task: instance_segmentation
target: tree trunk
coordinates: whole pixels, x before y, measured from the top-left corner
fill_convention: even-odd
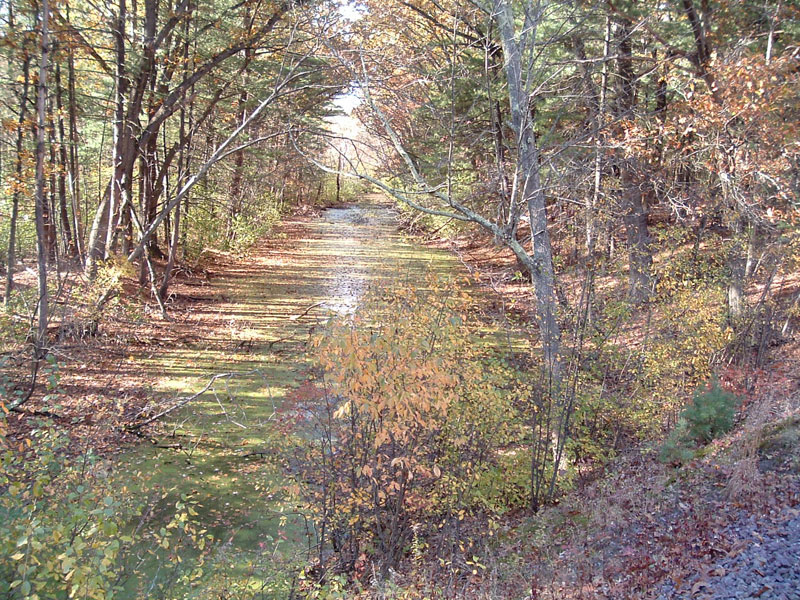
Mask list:
[[[620,173],[621,201],[624,223],[627,235],[629,264],[629,298],[635,305],[648,301],[651,289],[651,276],[652,254],[646,208],[632,159],[620,157],[616,163]],[[618,119],[633,119],[636,101],[635,82],[636,75],[633,68],[632,45],[631,37],[633,30],[632,21],[623,17],[616,17],[617,25],[615,34],[617,49],[617,89],[615,111]]]
[[[12,203],[12,211],[10,224],[7,259],[7,267],[4,304],[8,305],[13,287],[13,275],[16,264],[16,231],[19,209],[19,201],[22,189],[23,153],[23,145],[27,112],[29,85],[30,57],[26,50],[23,56],[23,89],[19,101],[19,113],[17,125],[15,148],[16,152],[15,165],[15,175],[13,184]],[[10,25],[13,25],[13,17],[9,17]]]
[[[240,150],[234,154],[234,167],[232,176],[230,197],[228,206],[227,217],[227,231],[226,236],[229,243],[233,240],[234,232],[234,222],[240,211],[242,202],[242,185],[245,150]],[[246,115],[245,108],[248,96],[247,90],[243,88],[239,97],[239,111],[238,120],[241,124]]]
[[[727,261],[728,277],[728,288],[727,297],[729,318],[735,324],[740,321],[744,313],[745,305],[744,292],[747,268],[747,259],[743,237],[747,228],[745,217],[736,217],[732,229],[733,238]]]
[[[531,418],[532,434],[530,507],[536,512],[543,500],[553,495],[569,430],[572,405],[562,395],[561,337],[552,253],[544,191],[542,187],[539,152],[534,135],[532,115],[522,69],[522,51],[515,35],[514,18],[510,0],[496,0],[492,14],[498,26],[505,59],[504,68],[506,76],[511,117],[511,126],[517,138],[518,152],[518,185],[514,186],[521,189],[520,207],[526,207],[529,213],[533,253],[529,256],[520,251],[514,253],[525,262],[532,279],[536,300],[543,359],[543,388],[538,406],[533,407]],[[527,13],[525,27],[528,44],[534,44],[537,23],[530,23]],[[510,213],[513,222],[519,209],[515,205],[516,199],[512,198]],[[552,474],[548,477],[546,470],[548,464],[552,464]]]
[[[650,238],[647,220],[647,211],[641,193],[635,185],[623,183],[623,190],[626,195],[625,204],[627,211],[623,218],[626,230],[629,258],[629,298],[636,304],[644,302],[650,297],[652,285],[651,273],[652,267],[652,253],[650,247]]]
[[[165,268],[161,285],[159,289],[159,295],[162,300],[166,302],[169,285],[176,260],[180,238],[181,207],[179,203],[175,208],[173,228],[172,227],[171,238],[167,263]]]
[[[49,44],[49,5],[48,0],[42,0],[40,16],[41,38],[41,55],[37,99],[37,129],[36,152],[35,185],[35,217],[37,236],[38,276],[38,332],[35,345],[35,356],[37,360],[44,358],[46,351],[46,337],[48,317],[47,265],[48,247],[47,232],[45,226],[45,175],[44,170],[47,81],[48,58],[50,49]]]
[[[126,70],[125,29],[127,18],[126,0],[119,0],[118,11],[113,33],[115,42],[116,61],[115,82],[116,86],[115,97],[115,108],[113,128],[113,166],[114,170],[108,205],[108,213],[104,255],[106,259],[112,254],[117,234],[117,229],[123,206],[127,197],[125,192],[129,182],[126,180],[127,160],[126,152],[128,131],[126,120],[125,103],[129,88],[129,82]]]
[[[168,295],[169,286],[177,257],[179,245],[181,240],[181,233],[180,229],[182,208],[180,203],[176,203],[168,259],[165,268],[161,285],[159,289],[159,297],[165,302]],[[191,134],[187,137],[186,131],[187,121],[187,109],[183,106],[180,111],[179,139],[180,145],[177,168],[176,189],[180,188],[187,172],[191,146]],[[184,77],[188,69],[189,45],[189,27],[190,19],[187,19],[183,31],[183,55]],[[192,104],[189,109],[189,126],[191,131],[191,114]]]
[[[596,218],[595,214],[600,200],[602,187],[602,161],[604,138],[605,116],[608,87],[608,77],[609,73],[608,58],[610,54],[611,34],[611,19],[606,16],[603,50],[603,58],[601,74],[601,81],[596,110],[594,143],[595,147],[593,171],[593,184],[592,195],[588,200],[586,210],[585,241],[587,254],[591,262],[595,251],[597,234],[595,222]]]
[[[243,195],[242,185],[244,166],[245,150],[243,149],[235,153],[232,180],[227,219],[227,238],[230,243],[233,239],[234,233],[234,222],[241,210]],[[249,73],[247,66],[253,58],[253,50],[247,47],[244,51],[244,63],[245,67],[243,71],[242,88],[239,95],[238,103],[238,123],[243,122],[246,117],[246,108],[249,95]],[[249,10],[246,9],[244,15],[244,26],[248,27],[251,19]]]
[[[159,171],[157,162],[158,140],[154,135],[148,142],[141,156],[140,167],[140,174],[142,181],[140,203],[141,207],[142,223],[145,228],[155,219],[157,212]],[[151,253],[156,256],[161,255],[156,236],[152,236],[148,244]]]
[[[758,223],[751,223],[747,229],[747,236],[748,236],[746,257],[745,276],[746,279],[751,277],[756,269],[758,262],[756,258],[759,235]]]
[[[338,205],[341,199],[341,181],[342,159],[342,154],[343,153],[339,152],[338,157],[337,169],[336,178],[336,193],[335,204]]]
[[[512,126],[516,135],[519,148],[518,167],[521,180],[522,195],[521,202],[529,211],[532,240],[532,255],[527,266],[531,274],[536,296],[546,382],[557,395],[561,380],[561,363],[560,352],[561,334],[557,316],[557,301],[555,291],[555,279],[544,192],[541,183],[539,153],[533,134],[533,125],[528,108],[528,98],[522,78],[522,62],[520,48],[515,38],[514,23],[510,2],[502,1],[495,6],[494,17],[497,22],[503,48]]]
[[[69,225],[68,215],[63,212],[66,208],[65,203],[61,204],[61,197],[58,193],[57,178],[58,164],[56,156],[56,136],[52,104],[48,102],[48,123],[47,128],[49,157],[48,162],[50,166],[48,192],[50,211],[52,218],[52,226],[53,242],[51,246],[51,260],[56,259],[59,254],[65,254],[68,246],[68,240],[63,225],[65,221]],[[61,250],[59,250],[58,236],[59,230],[57,222],[61,220],[60,234]]]
[[[64,119],[62,97],[63,93],[60,64],[56,64],[55,69],[57,122],[58,132],[57,130],[59,154],[58,191],[63,230],[66,238],[66,245],[65,250],[67,255],[74,257],[78,255],[75,239],[78,230],[72,232],[74,220],[70,217],[67,200],[67,178],[69,169],[68,162],[68,152]]]
[[[75,89],[75,78],[74,51],[71,44],[68,47],[68,87],[69,139],[69,186],[72,209],[73,226],[77,256],[85,263],[83,244],[84,229],[81,222],[80,191],[80,169],[78,157],[77,103]],[[69,6],[67,3],[66,8],[67,19],[69,20]]]
[[[54,62],[55,104],[55,112],[52,100],[49,106],[49,118],[48,131],[50,143],[50,191],[52,199],[53,213],[57,213],[60,224],[61,254],[65,257],[74,255],[74,245],[66,192],[66,175],[67,165],[63,123],[61,95],[62,90],[59,65]]]
[[[110,192],[110,186],[107,186],[93,219],[88,238],[85,266],[85,274],[90,280],[94,279],[97,269],[97,261],[102,259],[104,246],[103,242],[104,234],[104,222],[107,227],[107,207],[109,202]]]

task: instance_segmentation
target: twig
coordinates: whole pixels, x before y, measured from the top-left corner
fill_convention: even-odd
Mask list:
[[[255,456],[259,456],[263,458],[265,458],[270,452],[271,451],[265,449],[263,450],[259,450],[253,451],[240,455],[243,458]]]
[[[257,370],[246,372],[230,372],[214,375],[200,391],[190,396],[177,399],[170,407],[142,421],[124,426],[125,430],[134,432],[151,423],[169,414],[191,402],[204,394],[211,389],[217,380],[248,375],[257,372]]]
[[[14,412],[24,412],[21,408],[32,396],[36,386],[37,378],[38,373],[42,359],[38,357],[35,357],[29,388],[26,394],[16,401],[9,404],[6,408],[6,410]]]
[[[217,403],[228,421],[241,428],[242,429],[248,429],[245,425],[239,423],[231,418],[221,402],[218,395],[214,392],[214,397]],[[230,398],[230,393],[229,396]]]
[[[319,302],[312,305],[305,309],[305,311],[300,314],[289,317],[289,320],[294,321],[299,319],[308,314],[311,310],[326,303],[324,302]]]

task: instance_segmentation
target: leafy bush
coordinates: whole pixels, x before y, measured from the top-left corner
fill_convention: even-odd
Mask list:
[[[187,259],[196,260],[207,249],[230,251],[236,253],[242,253],[268,234],[280,219],[281,213],[281,203],[267,193],[243,203],[234,216],[229,218],[224,214],[220,214],[215,210],[209,211],[202,205],[195,206],[188,214],[185,230],[186,234],[185,253]]]
[[[676,464],[683,463],[692,458],[698,445],[707,443],[729,431],[733,427],[737,400],[735,395],[722,389],[715,380],[709,389],[696,392],[690,405],[683,410],[677,425],[662,445],[660,455],[662,462]]]
[[[241,213],[235,216],[231,221],[226,248],[235,253],[242,253],[251,247],[270,232],[280,219],[280,208],[278,202],[269,196],[265,195],[249,206]]]
[[[529,468],[523,398],[529,398],[529,390],[518,384],[515,373],[478,341],[480,324],[469,318],[469,297],[435,282],[427,289],[402,289],[356,314],[352,319],[334,322],[325,336],[317,340],[317,362],[323,373],[317,387],[321,402],[312,413],[318,427],[303,456],[303,480],[323,546],[332,547],[340,569],[356,573],[367,558],[384,568],[396,565],[413,547],[425,548],[424,539],[438,538],[437,546],[458,548],[460,523],[468,512],[495,513],[524,505],[528,501]]]
[[[177,561],[169,570],[169,577],[158,579],[137,569],[145,555],[162,562],[185,554],[192,548],[206,546],[206,537],[192,525],[192,504],[182,499],[176,503],[162,528],[141,527],[153,517],[154,502],[135,498],[126,486],[114,481],[108,464],[90,451],[78,456],[70,456],[68,438],[41,422],[18,447],[12,447],[4,437],[0,438],[0,597],[12,599],[63,599],[76,597],[107,600],[122,595],[124,585],[164,591],[164,586],[188,585],[200,576],[203,554],[195,561]]]

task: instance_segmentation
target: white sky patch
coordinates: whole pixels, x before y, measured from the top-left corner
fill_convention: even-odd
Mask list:
[[[357,94],[352,92],[347,93],[336,96],[333,101],[334,106],[342,110],[345,114],[350,115],[354,109],[362,103],[362,99]]]
[[[338,12],[343,19],[353,22],[360,20],[364,16],[365,8],[352,0],[344,0],[339,3]]]

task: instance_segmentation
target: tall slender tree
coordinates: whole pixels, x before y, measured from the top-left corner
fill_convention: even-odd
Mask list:
[[[27,48],[23,43],[22,52],[22,74],[23,86],[19,98],[19,109],[15,135],[15,167],[12,185],[12,210],[9,223],[9,231],[4,304],[8,306],[13,288],[13,278],[16,265],[16,252],[17,226],[19,215],[19,203],[23,188],[23,170],[24,166],[23,153],[23,146],[26,128],[27,114],[29,99],[30,67],[30,55]],[[9,27],[15,27],[13,5],[9,3]]]
[[[50,244],[45,223],[46,213],[45,176],[45,140],[48,62],[50,51],[49,26],[49,0],[42,0],[39,13],[40,47],[39,75],[37,89],[37,127],[35,159],[35,216],[37,239],[38,273],[38,330],[34,347],[35,357],[37,361],[42,359],[47,351],[47,334],[49,298],[47,284],[48,248]]]

